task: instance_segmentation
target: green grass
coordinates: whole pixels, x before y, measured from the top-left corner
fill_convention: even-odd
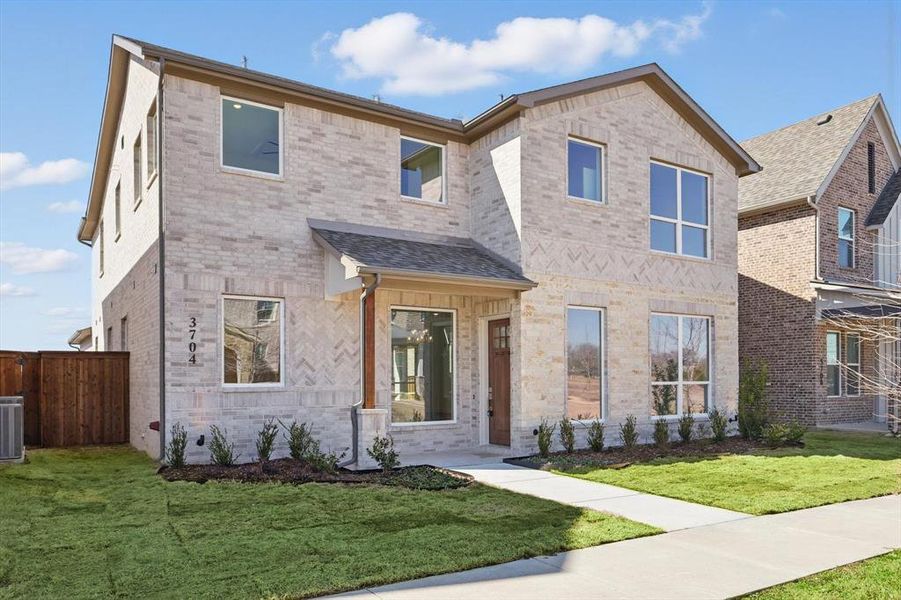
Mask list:
[[[785,448],[777,450],[762,450],[750,455],[712,455],[689,459],[682,458],[660,459],[618,470],[593,467],[577,467],[561,472],[569,475],[650,493],[757,515],[789,511],[849,500],[867,498],[901,492],[901,440],[876,434],[863,434],[823,431],[806,433],[804,448]]]
[[[897,550],[884,555],[828,571],[799,580],[771,588],[746,597],[755,600],[818,600],[824,598],[840,598],[844,600],[884,600],[901,598],[901,550]]]
[[[615,517],[477,485],[455,490],[432,492],[380,486],[312,484],[301,485],[165,482],[155,474],[155,465],[145,456],[125,447],[31,451],[29,464],[0,467],[0,598],[217,598],[302,597],[448,572],[657,533],[652,527]]]

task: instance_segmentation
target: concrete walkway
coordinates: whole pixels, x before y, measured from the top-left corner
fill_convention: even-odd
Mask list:
[[[901,496],[889,496],[768,516],[748,518],[563,553],[353,592],[341,597],[376,598],[387,600],[435,600],[469,598],[524,600],[554,598],[592,599],[601,598],[661,598],[684,599],[731,598],[901,548]]]
[[[456,471],[470,474],[479,482],[518,493],[527,494],[562,503],[614,514],[670,531],[750,518],[747,514],[639,492],[625,488],[559,475],[545,471],[525,468],[502,463],[456,467]]]

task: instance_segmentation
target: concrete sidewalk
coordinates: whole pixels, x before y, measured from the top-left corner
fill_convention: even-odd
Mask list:
[[[615,486],[559,475],[544,471],[519,467],[503,463],[454,467],[454,470],[469,474],[482,483],[518,493],[527,494],[562,503],[614,514],[670,531],[750,518],[747,514],[639,492]]]
[[[519,600],[555,598],[591,599],[602,598],[731,598],[901,548],[901,496],[889,496],[767,516],[748,518],[563,553],[353,592],[340,597],[377,598],[387,600],[484,598]]]

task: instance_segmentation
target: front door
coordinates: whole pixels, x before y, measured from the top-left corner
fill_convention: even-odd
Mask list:
[[[510,323],[509,319],[488,321],[488,393],[489,443],[510,446]]]

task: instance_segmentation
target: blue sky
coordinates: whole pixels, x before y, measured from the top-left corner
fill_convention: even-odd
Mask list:
[[[87,194],[107,73],[110,37],[115,32],[238,65],[245,54],[252,68],[367,97],[377,93],[386,101],[441,116],[464,118],[476,115],[503,95],[656,61],[736,139],[744,139],[881,91],[896,124],[901,122],[901,39],[901,2],[758,2],[457,2],[435,3],[357,2],[298,3],[134,2],[19,2],[3,0],[0,13],[0,241],[0,349],[62,349],[71,332],[90,323],[89,249],[75,242],[75,232]]]

